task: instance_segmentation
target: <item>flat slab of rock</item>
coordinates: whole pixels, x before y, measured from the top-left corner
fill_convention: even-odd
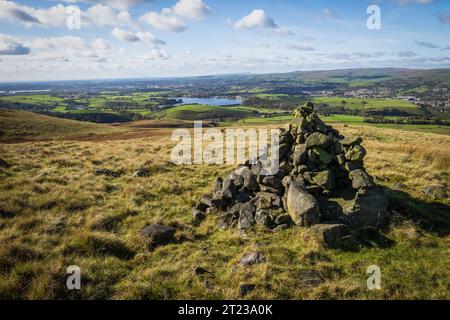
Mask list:
[[[351,232],[350,228],[346,225],[342,224],[317,224],[312,227],[311,230],[318,238],[324,244],[329,248],[337,248],[341,247],[344,243],[344,237],[351,236]]]
[[[174,241],[174,237],[176,230],[175,228],[170,226],[159,224],[153,224],[146,227],[140,231],[140,235],[148,238],[152,247],[163,245],[170,243]]]

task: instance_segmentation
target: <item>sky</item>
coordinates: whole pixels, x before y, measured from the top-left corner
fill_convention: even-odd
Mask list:
[[[313,70],[370,67],[450,68],[450,0],[277,0],[84,0],[12,1],[0,0],[0,82],[150,77],[173,77],[251,72],[256,73],[287,72],[301,70]],[[380,22],[379,28],[373,29],[373,22]],[[368,8],[377,5],[379,13]]]

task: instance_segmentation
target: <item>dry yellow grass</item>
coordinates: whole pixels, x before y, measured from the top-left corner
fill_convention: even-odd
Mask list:
[[[31,142],[16,144],[0,144],[0,155],[13,167],[0,171],[0,243],[0,298],[52,299],[57,298],[104,298],[125,299],[162,298],[163,288],[169,288],[173,299],[239,298],[238,287],[240,283],[256,283],[259,287],[245,298],[276,299],[306,299],[381,298],[385,299],[416,298],[450,298],[448,279],[449,230],[444,225],[439,229],[432,217],[443,217],[448,224],[448,199],[435,203],[425,197],[421,190],[431,184],[448,184],[450,139],[445,136],[356,126],[337,126],[343,135],[363,135],[368,152],[366,167],[378,182],[390,188],[401,182],[401,193],[391,193],[394,204],[406,211],[396,213],[387,235],[396,243],[391,247],[374,246],[365,248],[358,253],[324,249],[301,228],[294,228],[275,234],[258,229],[243,238],[232,231],[218,231],[215,217],[210,216],[199,226],[192,225],[190,209],[200,195],[209,192],[213,178],[224,175],[230,168],[226,166],[176,166],[169,163],[172,143],[170,139],[171,130],[162,129],[146,131],[145,138],[124,140]],[[157,222],[177,225],[180,243],[168,245],[149,252],[138,231],[148,224]],[[366,267],[376,263],[382,267],[382,291],[370,291],[365,288]],[[73,263],[82,269],[82,291],[67,291],[65,268]],[[258,250],[267,257],[267,263],[246,269],[235,266],[243,253]],[[314,270],[322,277],[323,283],[316,287],[304,287],[299,275],[306,270]],[[196,277],[191,271],[197,265],[212,271],[210,276]],[[114,170],[119,177],[96,175],[95,168]],[[146,168],[149,176],[138,178],[131,175],[139,168]]]

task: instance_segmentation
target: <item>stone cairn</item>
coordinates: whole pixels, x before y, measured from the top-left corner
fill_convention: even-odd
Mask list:
[[[274,175],[262,175],[260,163],[240,165],[225,178],[216,178],[212,195],[203,195],[193,210],[194,220],[200,221],[210,214],[218,215],[219,227],[223,229],[228,228],[236,228],[241,232],[251,228],[256,224],[273,231],[278,231],[294,225],[311,228],[319,236],[328,247],[338,247],[347,241],[354,241],[351,230],[360,230],[367,227],[378,228],[388,221],[388,200],[382,189],[375,184],[373,178],[365,171],[363,160],[366,154],[361,137],[343,138],[338,131],[327,125],[315,113],[313,103],[308,103],[294,110],[294,119],[289,125],[289,129],[281,129],[279,149],[279,171]]]

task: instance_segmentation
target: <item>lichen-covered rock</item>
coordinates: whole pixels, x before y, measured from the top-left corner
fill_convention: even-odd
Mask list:
[[[319,147],[325,148],[328,147],[331,142],[331,138],[327,135],[319,132],[315,132],[308,136],[306,140],[306,148]]]
[[[287,202],[288,212],[290,216],[294,223],[300,226],[309,226],[314,224],[318,222],[320,212],[319,205],[317,201],[314,196],[307,191],[302,183],[298,181],[294,181],[290,186],[288,191]]]
[[[357,170],[350,171],[349,176],[352,182],[352,186],[354,189],[365,188],[371,188],[375,186],[374,181],[373,183],[373,178],[364,171],[360,169],[355,169]]]
[[[345,155],[345,158],[350,161],[362,161],[364,158],[366,154],[366,152],[365,148],[359,145],[355,145],[348,150]]]

